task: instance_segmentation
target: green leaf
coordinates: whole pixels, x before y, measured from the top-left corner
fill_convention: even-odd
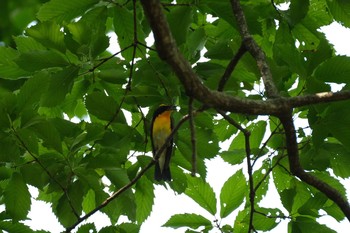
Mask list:
[[[74,82],[74,78],[76,78],[78,74],[79,68],[75,66],[69,66],[58,72],[51,75],[49,82],[48,88],[44,95],[42,97],[41,101],[41,105],[47,107],[53,107],[59,104],[64,100],[66,96],[72,89],[73,84]]]
[[[119,232],[132,233],[139,233],[140,231],[140,225],[135,224],[131,223],[122,223],[117,226],[117,230],[121,231]],[[100,233],[104,233],[106,232],[101,232],[100,230]],[[111,232],[109,233],[114,233],[115,231]]]
[[[215,195],[215,194],[211,186],[201,178],[193,177],[189,175],[187,175],[187,181],[188,185],[186,190],[185,193],[187,195],[191,198],[202,207],[206,210],[213,215],[215,215],[217,211],[216,206],[217,201]]]
[[[326,146],[325,144],[325,149],[330,153],[332,158],[330,162],[332,168],[335,175],[343,178],[347,178],[350,177],[350,169],[348,169],[350,166],[350,160],[349,151],[347,150],[342,146],[338,144],[327,144]]]
[[[35,38],[24,36],[19,36],[14,38],[16,45],[18,51],[23,53],[35,50],[45,50],[46,48],[41,44],[34,39]]]
[[[35,163],[29,163],[23,166],[22,166],[20,170],[24,179],[26,183],[38,188],[39,189],[43,189],[45,185],[46,185],[49,183],[50,179],[47,173],[43,172],[43,169],[39,164]]]
[[[20,233],[33,233],[37,231],[34,231],[27,226],[20,222],[4,221],[0,221],[0,229],[5,231],[6,232],[13,233],[11,232]]]
[[[107,7],[98,7],[91,10],[84,15],[82,17],[78,22],[73,22],[67,25],[69,31],[65,40],[69,49],[75,54],[79,57],[83,57],[82,59],[90,58],[90,59],[95,57],[106,50],[109,45],[109,39],[106,35],[106,31]],[[100,20],[95,20],[98,18]],[[81,56],[84,55],[85,57]]]
[[[227,217],[230,213],[242,204],[245,196],[248,191],[247,181],[246,180],[241,169],[238,171],[225,182],[221,190],[220,197],[220,203],[221,209],[220,214],[221,218]]]
[[[162,226],[169,227],[176,229],[182,227],[189,227],[193,229],[196,229],[202,226],[206,227],[207,228],[212,228],[212,226],[211,221],[200,215],[194,214],[178,214],[174,215]]]
[[[113,16],[113,20],[114,30],[118,38],[118,42],[121,49],[125,49],[126,47],[131,46],[134,42],[134,27],[133,12],[129,10],[124,7],[116,6],[118,7],[114,7]],[[138,36],[137,40],[145,44],[144,39],[144,34],[142,30],[141,29],[142,27],[137,19],[135,23],[137,27],[137,36]],[[133,56],[133,52],[131,48],[130,48],[125,51],[121,52],[123,57],[128,59],[132,59]],[[144,51],[144,47],[138,47],[139,50],[140,48],[143,52]]]
[[[278,209],[266,208],[258,208],[255,210],[260,212],[258,213],[254,213],[253,220],[254,229],[266,232],[271,230],[277,226],[278,222],[279,222],[278,217],[279,216],[281,215],[282,211]]]
[[[276,38],[273,47],[273,53],[274,53],[273,57],[275,61],[278,65],[287,65],[292,72],[296,72],[300,75],[305,76],[306,72],[304,65],[305,64],[299,52],[295,46],[295,42],[288,25],[285,23],[281,23],[276,33]]]
[[[79,227],[77,231],[77,233],[95,233],[97,232],[96,229],[95,225],[92,223],[86,223],[88,224],[84,224],[80,226]]]
[[[84,197],[82,204],[83,211],[86,213],[90,212],[91,211],[96,208],[95,195],[95,193],[91,188]]]
[[[47,48],[52,48],[57,50],[63,53],[65,52],[64,33],[61,30],[61,29],[60,25],[50,21],[40,23],[26,30],[26,34],[30,36],[39,42],[44,46]]]
[[[267,125],[266,121],[260,121],[248,127],[249,130],[251,131],[250,142],[251,149],[256,149],[260,148],[261,143],[266,131],[266,127]]]
[[[67,194],[63,194],[59,200],[57,205],[54,211],[59,220],[61,224],[65,227],[71,226],[73,224],[77,221],[77,217],[75,213],[80,216],[80,215],[82,211],[82,205],[84,194],[84,187],[80,181],[76,181],[72,184],[71,184],[67,191]]]
[[[333,233],[335,233],[337,232],[333,230],[324,225],[320,224],[314,220],[304,217],[297,217],[296,220],[289,222],[288,227],[289,231],[292,232],[304,233],[313,232]]]
[[[0,46],[0,76],[3,80],[4,79],[14,80],[23,78],[29,74],[28,72],[22,69],[15,63],[15,59],[17,59],[19,55],[18,51],[15,50],[11,48],[7,48],[2,46]]]
[[[293,26],[297,24],[307,15],[309,8],[309,0],[292,0],[291,3],[290,8],[288,12],[288,18],[290,22],[291,25]]]
[[[327,60],[318,66],[315,71],[314,75],[315,75],[316,79],[327,82],[344,83],[350,83],[349,77],[350,75],[350,57],[344,56],[336,56]]]
[[[40,72],[38,73],[37,73],[32,77],[27,80],[22,86],[18,95],[18,104],[19,108],[23,110],[27,108],[33,109],[37,109],[39,106],[39,104],[41,97],[46,91],[48,87],[50,81],[48,77],[50,75],[46,72]]]
[[[110,96],[108,96],[101,92],[93,92],[86,97],[86,107],[89,113],[90,114],[94,115],[100,119],[103,120],[108,121],[112,120],[116,112],[116,110],[118,106],[116,101]],[[123,114],[120,110],[119,115]]]
[[[14,172],[4,192],[4,199],[6,210],[7,213],[15,220],[21,220],[26,219],[30,209],[31,202],[30,198],[31,198],[28,188],[22,177],[20,173],[16,172]]]
[[[204,1],[200,1],[199,6],[200,9],[204,9],[202,10],[206,13],[212,14],[215,17],[219,17],[220,19],[224,19],[227,23],[232,24],[233,24],[233,27],[235,21],[234,16],[232,13],[232,8],[229,2],[224,1],[210,0],[206,0]]]
[[[52,148],[59,152],[62,152],[62,143],[61,136],[53,123],[46,120],[40,120],[42,121],[38,121],[38,123],[30,127],[37,135],[37,136],[43,140],[43,145],[48,148]]]
[[[350,109],[346,106],[348,106],[348,102],[338,102],[340,103],[335,103],[330,106],[329,107],[326,111],[324,118],[324,121],[329,132],[342,143],[347,150],[350,150],[350,145],[348,142],[350,139],[350,131],[346,129],[350,126],[350,118],[348,117],[350,113]]]
[[[148,218],[152,210],[152,207],[154,203],[154,197],[155,199],[154,192],[153,183],[144,176],[136,182],[135,193],[136,209],[137,207],[136,214],[136,218],[137,222],[141,224],[142,223]]]
[[[9,135],[10,134],[0,133],[0,161],[5,162],[11,162],[16,161],[19,159],[20,153],[19,149],[16,143],[16,140]]]
[[[90,7],[99,2],[99,0],[51,0],[43,5],[40,9],[37,16],[42,21],[54,20],[58,22],[62,22],[65,21],[67,22],[83,13],[90,8]]]
[[[182,45],[186,40],[189,28],[192,18],[192,9],[189,7],[185,7],[187,6],[181,7],[182,6],[179,7],[171,8],[170,12],[167,15],[168,22],[172,33],[177,44],[178,45]]]
[[[69,65],[68,61],[61,55],[56,52],[52,51],[44,50],[40,50],[36,51],[31,51],[23,53],[20,54],[20,55],[15,61],[18,65],[21,68],[28,71],[36,71],[41,70],[46,68],[57,67],[63,67]]]
[[[344,0],[327,0],[327,5],[331,13],[336,21],[345,26],[348,27],[350,26],[350,4],[348,1]]]

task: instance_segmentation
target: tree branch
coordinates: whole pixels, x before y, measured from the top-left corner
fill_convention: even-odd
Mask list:
[[[330,92],[304,96],[286,98],[279,95],[278,91],[273,82],[271,73],[264,54],[249,33],[243,12],[238,0],[231,0],[232,8],[238,23],[243,40],[247,49],[252,55],[255,58],[263,80],[267,94],[270,98],[266,101],[260,100],[243,99],[220,92],[211,90],[205,86],[199,78],[194,72],[190,64],[179,51],[173,38],[159,0],[141,0],[144,11],[148,19],[154,35],[156,48],[161,59],[165,60],[172,68],[183,85],[187,94],[199,101],[205,106],[214,108],[220,111],[256,115],[273,115],[278,117],[281,121],[285,130],[287,145],[288,156],[292,173],[297,176],[305,182],[315,187],[324,193],[340,207],[350,221],[350,207],[346,200],[338,191],[304,171],[300,166],[296,135],[291,112],[294,107],[300,107],[320,103],[350,99],[350,91],[345,91],[334,93]]]
[[[264,83],[267,94],[267,96],[271,98],[275,98],[280,96],[276,87],[273,81],[271,72],[266,60],[265,54],[262,50],[257,44],[249,32],[247,23],[242,9],[239,0],[231,0],[231,4],[233,12],[238,23],[238,25],[242,39],[243,43],[244,43],[246,48],[251,54],[255,59]]]
[[[189,115],[186,115],[180,120],[174,128],[171,133],[167,138],[164,144],[159,149],[156,153],[155,156],[151,162],[150,162],[143,168],[137,174],[129,183],[119,189],[98,206],[94,209],[78,219],[73,225],[67,228],[65,232],[68,233],[70,232],[81,223],[86,220],[91,216],[106,206],[121,194],[130,188],[143,176],[145,172],[151,168],[156,162],[159,158],[161,154],[166,148],[170,142],[174,135],[179,129],[181,125],[189,119]]]
[[[189,119],[191,134],[192,153],[192,169],[191,174],[194,178],[196,176],[197,166],[197,157],[196,140],[196,136],[194,120],[193,115],[193,99],[194,98],[190,97],[189,102],[189,111],[188,116],[189,114]]]
[[[222,92],[226,83],[230,77],[235,68],[239,61],[245,53],[246,52],[246,48],[244,44],[245,43],[242,43],[239,49],[226,68],[226,69],[223,75],[220,80],[217,91]]]
[[[178,49],[170,31],[169,26],[162,11],[162,6],[158,0],[141,0],[144,11],[149,20],[150,25],[154,34],[156,48],[161,59],[165,60],[173,69],[179,79],[182,83],[187,93],[191,95],[206,106],[234,113],[238,113],[254,115],[272,115],[277,116],[282,112],[293,107],[299,107],[312,104],[350,99],[350,91],[339,93],[335,93],[324,96],[315,95],[286,98],[281,97],[269,99],[267,101],[246,99],[232,96],[225,93],[208,89],[202,82],[194,71],[189,63],[183,56]],[[266,63],[262,61],[261,70],[265,73],[264,77],[268,77],[265,84],[265,87],[272,86],[269,73],[269,69],[265,67]],[[272,94],[269,96],[277,96],[273,87],[270,87]],[[264,55],[257,62],[266,59]]]
[[[290,110],[289,114],[279,117],[284,127],[285,131],[287,148],[290,168],[291,173],[299,178],[306,183],[314,187],[319,190],[323,193],[330,199],[335,202],[338,206],[343,212],[350,222],[350,207],[345,197],[342,196],[339,191],[338,191],[326,183],[314,176],[304,171],[300,163],[299,159],[299,155],[295,129],[292,118],[292,114]]]
[[[244,134],[245,142],[246,157],[247,161],[247,166],[249,182],[249,192],[250,210],[249,223],[249,227],[248,232],[250,232],[255,231],[253,223],[253,219],[255,210],[255,190],[253,176],[253,169],[250,156],[251,156],[250,138],[251,132],[248,130],[244,128],[238,123],[230,117],[223,112],[222,111],[218,111],[224,118],[226,120]]]

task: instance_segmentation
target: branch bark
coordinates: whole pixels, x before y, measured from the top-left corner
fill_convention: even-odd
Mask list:
[[[300,164],[295,129],[293,122],[292,113],[293,108],[315,104],[350,99],[350,91],[319,93],[311,95],[285,98],[280,96],[277,89],[274,84],[270,70],[263,52],[253,39],[248,30],[243,11],[238,0],[231,0],[232,9],[239,25],[243,43],[251,54],[255,58],[263,80],[267,94],[269,98],[267,101],[246,99],[230,96],[225,93],[212,90],[203,85],[200,79],[195,73],[189,63],[183,56],[178,49],[171,33],[159,0],[141,0],[144,11],[148,19],[154,35],[156,48],[161,59],[165,60],[172,68],[183,85],[188,95],[199,101],[208,107],[212,107],[219,111],[257,115],[273,115],[278,117],[281,121],[285,130],[287,144],[287,148],[291,172],[303,181],[324,193],[340,207],[345,215],[350,221],[350,206],[346,199],[336,190],[327,184],[308,173],[304,171]]]

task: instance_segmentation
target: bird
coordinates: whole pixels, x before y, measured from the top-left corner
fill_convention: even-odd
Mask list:
[[[153,116],[151,124],[151,137],[153,157],[156,159],[154,177],[155,181],[171,181],[172,179],[170,169],[170,161],[173,151],[173,139],[170,140],[168,144],[164,150],[160,155],[157,160],[155,157],[158,150],[165,144],[168,137],[171,133],[173,128],[173,120],[170,114],[176,109],[175,106],[169,105],[164,105],[162,104],[155,110]]]

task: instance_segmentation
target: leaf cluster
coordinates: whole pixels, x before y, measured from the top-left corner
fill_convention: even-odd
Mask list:
[[[152,169],[146,170],[129,188],[125,189],[143,169],[148,169],[153,160],[150,155],[149,128],[152,113],[159,104],[177,104],[180,110],[174,116],[176,123],[189,112],[189,94],[177,78],[173,70],[159,58],[151,33],[151,27],[139,1],[103,0],[63,0],[33,1],[32,9],[22,0],[15,6],[7,0],[0,3],[1,38],[0,59],[0,201],[6,208],[0,215],[0,230],[8,232],[46,232],[32,230],[21,221],[28,218],[32,195],[29,191],[29,185],[40,191],[37,199],[49,203],[60,224],[69,231],[75,228],[86,218],[98,211],[105,212],[112,224],[98,231],[93,223],[81,224],[76,232],[137,232],[151,213],[155,195]],[[168,184],[160,183],[178,194],[184,193],[205,210],[210,218],[194,213],[174,214],[163,226],[175,228],[185,227],[188,232],[206,232],[218,230],[225,232],[270,231],[282,221],[288,221],[288,232],[333,231],[317,221],[322,211],[341,222],[345,216],[338,206],[322,192],[296,178],[289,167],[284,130],[278,118],[273,116],[263,117],[230,113],[223,116],[214,108],[208,109],[198,101],[194,101],[194,108],[199,111],[194,117],[194,128],[185,122],[175,134],[175,151],[171,165],[174,180]],[[337,56],[320,28],[335,21],[350,28],[350,4],[341,0],[259,0],[240,0],[251,36],[264,52],[275,84],[281,94],[286,98],[332,90],[330,83],[343,84],[343,90],[349,90],[350,57]],[[162,6],[173,37],[179,50],[208,89],[216,90],[231,61],[242,45],[239,24],[234,15],[229,1],[205,0],[182,0],[174,1],[162,0]],[[296,133],[301,164],[306,171],[337,189],[342,196],[347,196],[341,180],[350,177],[350,160],[349,101],[305,106],[293,110],[293,118],[308,121],[307,126],[298,128]],[[251,53],[245,53],[238,60],[222,91],[231,96],[249,100],[263,100],[267,98],[255,58]],[[219,193],[215,193],[207,179],[207,161],[219,157],[232,166],[232,174],[225,182]],[[282,204],[281,208],[271,208],[260,203],[272,188],[277,189]],[[231,217],[233,212],[237,214],[234,223],[221,226],[220,221]],[[196,165],[191,157],[193,149],[192,140],[196,145]],[[189,176],[195,165],[198,177]],[[195,128],[195,141],[189,132]],[[119,45],[118,50],[112,52],[111,46]],[[287,10],[281,10],[283,4],[289,4]],[[116,35],[118,41],[111,41],[112,35]],[[9,17],[15,13],[19,15],[16,19]],[[224,142],[229,146],[222,150]]]

